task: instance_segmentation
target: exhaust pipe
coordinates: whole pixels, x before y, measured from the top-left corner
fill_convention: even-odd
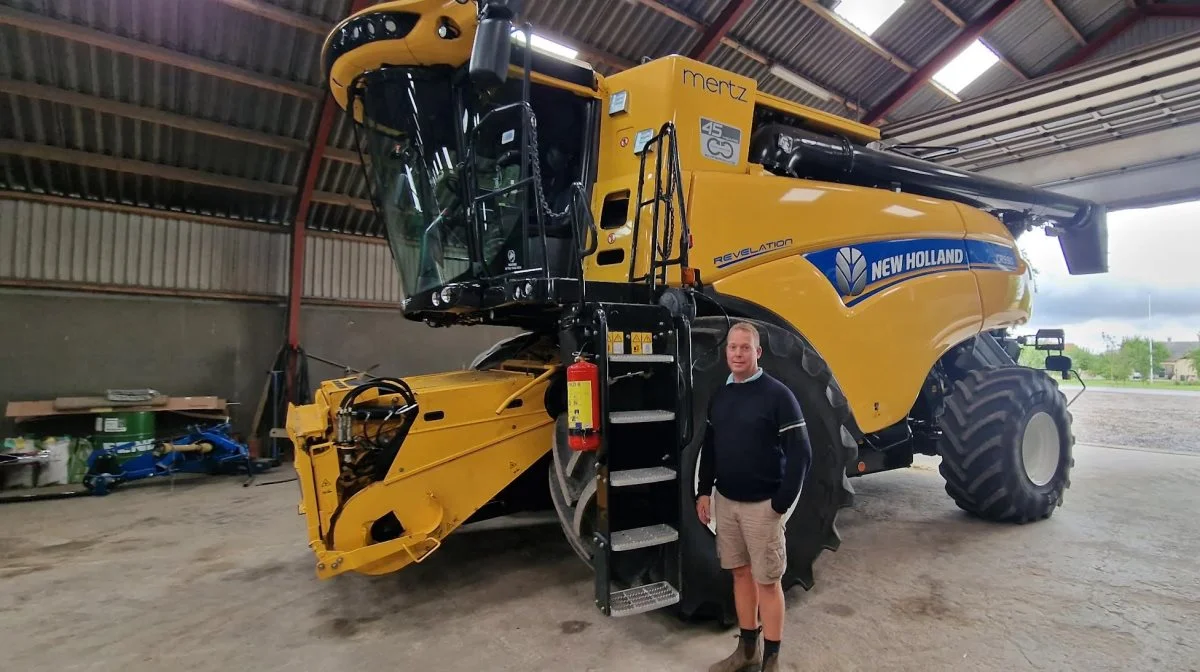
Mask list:
[[[979,208],[1001,210],[1000,217],[1016,238],[1027,229],[1030,217],[1020,210],[1043,209],[1039,216],[1051,225],[1049,233],[1058,237],[1070,274],[1084,274],[1108,272],[1106,208],[1096,203],[1046,190],[959,170],[898,153],[881,151],[854,144],[846,137],[825,135],[780,124],[773,124],[760,129],[751,140],[750,160],[760,163],[770,171],[800,178],[842,182],[877,188],[898,189],[935,198],[952,200]]]

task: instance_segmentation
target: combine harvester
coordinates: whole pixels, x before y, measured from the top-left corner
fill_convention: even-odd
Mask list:
[[[733,619],[732,579],[718,568],[713,530],[699,522],[694,505],[698,447],[707,399],[726,377],[722,344],[732,320],[750,320],[763,333],[763,366],[792,389],[802,405],[814,451],[812,469],[786,523],[789,564],[783,585],[812,587],[814,559],[839,544],[835,515],[853,499],[850,477],[909,466],[916,453],[941,456],[947,492],[961,508],[984,519],[1021,523],[1051,516],[1069,483],[1073,435],[1066,401],[1048,372],[1015,365],[1022,340],[1009,333],[1030,318],[1031,278],[1015,239],[1037,227],[1057,237],[1072,274],[1107,271],[1105,209],[1093,203],[947,168],[878,147],[878,129],[764,94],[751,79],[679,56],[660,58],[605,78],[586,64],[532,48],[517,0],[398,0],[377,5],[338,24],[324,45],[323,64],[332,94],[354,119],[372,195],[404,283],[403,315],[434,327],[501,325],[522,330],[478,357],[469,370],[413,377],[333,380],[322,383],[312,404],[290,408],[288,422],[318,576],[390,573],[431,558],[446,537],[463,524],[520,510],[553,508],[574,551],[595,571],[595,604],[605,615],[622,616],[674,605],[676,613]],[[1059,332],[1039,334],[1038,346],[1055,352],[1046,368],[1069,375]]]

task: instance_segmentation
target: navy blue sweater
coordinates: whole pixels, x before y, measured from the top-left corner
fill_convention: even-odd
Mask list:
[[[714,483],[722,496],[735,501],[758,502],[770,499],[774,510],[781,514],[786,512],[800,492],[812,459],[812,452],[803,415],[795,396],[785,385],[764,372],[759,377],[742,383],[728,383],[717,390],[710,401],[704,440],[700,452],[698,496],[711,494]]]

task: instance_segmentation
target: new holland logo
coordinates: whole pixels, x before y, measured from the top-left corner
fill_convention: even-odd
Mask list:
[[[837,251],[835,265],[835,277],[838,290],[844,296],[856,296],[862,293],[867,282],[867,262],[862,252],[853,247],[843,247]]]

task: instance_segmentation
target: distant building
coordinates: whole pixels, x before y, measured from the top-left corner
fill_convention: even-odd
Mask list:
[[[1189,358],[1190,353],[1200,348],[1200,341],[1185,341],[1181,342],[1168,341],[1164,343],[1170,354],[1167,360],[1162,364],[1163,372],[1167,379],[1182,382],[1196,382],[1200,379],[1193,361]]]

